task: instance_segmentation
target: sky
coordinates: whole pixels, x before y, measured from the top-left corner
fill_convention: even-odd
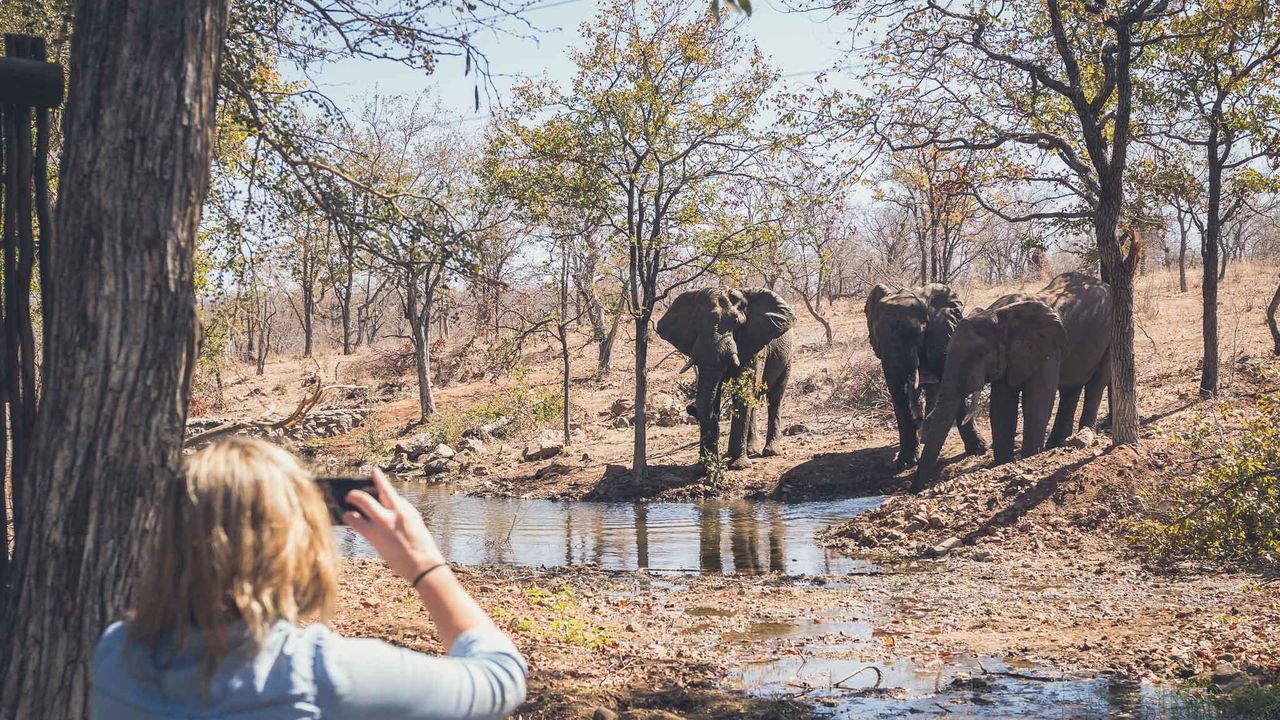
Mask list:
[[[434,74],[428,75],[391,62],[348,60],[325,66],[313,74],[310,80],[347,110],[356,108],[360,99],[375,92],[394,94],[433,91],[448,112],[478,126],[495,108],[510,99],[509,88],[524,77],[546,77],[557,82],[567,82],[575,72],[568,51],[580,41],[579,25],[596,14],[597,0],[535,0],[523,17],[536,28],[532,30],[511,19],[504,22],[507,33],[486,32],[476,36],[476,44],[488,56],[495,89],[488,98],[482,87],[480,112],[474,111],[474,77],[465,77],[462,58],[442,58]],[[743,32],[758,45],[789,84],[810,84],[815,74],[847,63],[842,48],[848,48],[851,36],[844,21],[830,18],[825,13],[789,13],[780,0],[760,0],[743,26]],[[706,0],[687,0],[705,5]],[[848,81],[837,74],[836,82]]]

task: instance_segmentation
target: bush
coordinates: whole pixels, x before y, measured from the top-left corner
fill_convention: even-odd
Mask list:
[[[521,436],[559,419],[562,414],[563,404],[559,386],[534,386],[530,383],[528,368],[516,368],[514,384],[501,392],[473,403],[465,408],[440,412],[428,419],[421,431],[434,435],[433,440],[455,446],[467,431],[492,423],[503,418],[512,418],[501,430],[500,435]]]
[[[398,380],[415,367],[415,352],[411,343],[407,341],[401,343],[383,346],[376,349],[366,364],[366,369],[370,376],[379,381],[386,382]]]
[[[1129,525],[1129,535],[1136,548],[1149,559],[1161,563],[1190,560],[1274,570],[1280,568],[1280,405],[1274,397],[1263,395],[1252,407],[1241,410],[1222,410],[1184,436],[1174,436],[1174,441],[1187,445],[1195,454],[1216,464],[1185,478],[1175,478],[1140,496],[1141,512]],[[1236,440],[1225,439],[1225,428],[1237,427],[1241,430]]]

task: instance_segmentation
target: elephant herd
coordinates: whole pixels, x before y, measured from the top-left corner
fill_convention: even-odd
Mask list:
[[[1103,392],[1110,383],[1110,332],[1112,309],[1109,285],[1081,273],[1064,273],[1035,294],[1014,293],[964,315],[964,303],[950,287],[940,284],[896,290],[878,284],[867,296],[865,311],[871,347],[880,361],[896,417],[899,441],[894,471],[917,465],[912,490],[918,493],[936,472],[939,453],[952,424],[956,425],[967,454],[984,454],[988,448],[973,424],[983,386],[990,385],[991,447],[996,465],[1013,461],[1019,406],[1023,414],[1022,457],[1061,445],[1076,429],[1095,425]],[[768,426],[762,455],[777,455],[780,406],[790,372],[795,314],[779,296],[765,288],[689,290],[677,297],[657,324],[657,333],[690,359],[688,365],[697,367],[696,401],[688,407],[700,424],[700,458],[704,468],[718,461],[720,411],[725,385],[745,378],[749,391],[734,391],[727,468],[745,468],[748,456],[758,452],[753,419],[756,400],[768,397]],[[1050,431],[1048,425],[1056,396],[1059,410]]]

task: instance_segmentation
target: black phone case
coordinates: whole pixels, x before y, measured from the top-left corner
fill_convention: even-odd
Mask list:
[[[315,479],[323,491],[330,513],[332,522],[337,525],[345,524],[342,519],[343,513],[357,510],[354,506],[344,500],[350,491],[358,489],[364,491],[377,498],[378,494],[371,478],[366,477],[319,477]]]

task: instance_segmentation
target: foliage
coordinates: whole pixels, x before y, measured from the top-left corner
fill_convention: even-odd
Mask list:
[[[1246,566],[1274,570],[1280,568],[1280,400],[1265,394],[1250,408],[1243,410],[1223,409],[1185,434],[1173,437],[1200,456],[1213,459],[1213,467],[1164,484],[1142,495],[1143,512],[1128,525],[1129,536],[1135,547],[1147,558],[1162,563],[1184,560],[1198,560],[1229,566]],[[1224,438],[1224,428],[1240,428],[1236,439]]]
[[[368,426],[358,437],[359,445],[357,460],[360,464],[375,464],[380,463],[388,457],[391,449],[383,432],[372,426]]]
[[[443,442],[455,447],[468,431],[504,418],[512,419],[499,433],[504,436],[523,436],[560,418],[563,410],[563,400],[556,386],[535,386],[530,381],[528,368],[519,367],[515,370],[513,383],[502,391],[477,401],[463,408],[442,410],[423,423],[422,431],[431,435],[434,442]]]

